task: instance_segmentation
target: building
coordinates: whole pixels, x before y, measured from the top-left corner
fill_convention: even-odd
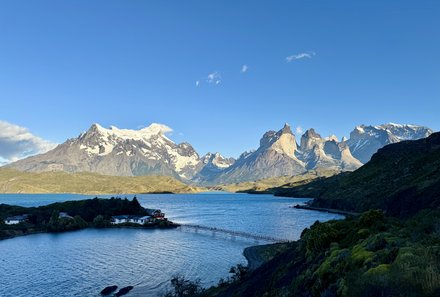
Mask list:
[[[111,220],[112,224],[135,223],[133,224],[143,224],[148,223],[153,221],[153,217],[151,216],[145,216],[125,215],[119,215],[117,216],[112,216]]]
[[[29,215],[25,214],[21,215],[8,217],[6,218],[5,223],[9,225],[18,224],[26,221],[27,220]]]
[[[160,211],[162,210],[158,209],[146,209],[148,215],[154,218],[159,219],[164,219],[165,215],[166,214]]]
[[[68,219],[73,219],[73,217],[69,215],[67,214],[69,213],[64,212],[60,212],[59,215],[59,219],[63,218]]]

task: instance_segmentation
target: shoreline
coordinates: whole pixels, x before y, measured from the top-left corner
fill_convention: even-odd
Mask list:
[[[348,216],[357,216],[361,215],[361,213],[346,211],[337,209],[325,208],[316,207],[305,205],[300,205],[298,204],[294,206],[291,206],[291,208],[302,209],[316,211],[331,213],[343,215]]]
[[[258,251],[260,245],[258,245],[254,246],[246,247],[243,251],[243,255],[246,259],[248,263],[247,268],[250,271],[256,270],[259,267],[264,263],[264,261]]]
[[[78,231],[90,229],[170,229],[177,228],[181,225],[179,224],[170,222],[172,223],[170,225],[164,226],[155,225],[149,226],[134,226],[130,225],[122,226],[111,226],[102,228],[92,227],[93,226],[79,229],[62,231],[58,232],[50,232],[43,230],[37,230],[29,232],[18,234],[11,235],[6,237],[0,238],[0,241],[20,237],[38,234],[59,234]]]
[[[247,267],[246,267],[249,271],[253,271],[257,269],[264,264],[272,259],[287,248],[296,242],[294,241],[286,243],[275,243],[269,244],[257,245],[246,247],[243,251],[243,255],[246,259],[248,263]]]

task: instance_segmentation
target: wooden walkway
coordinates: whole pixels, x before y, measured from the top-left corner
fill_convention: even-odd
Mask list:
[[[210,231],[214,233],[220,233],[230,235],[234,237],[236,236],[239,237],[257,240],[261,240],[271,242],[279,243],[283,242],[287,242],[290,240],[268,236],[249,233],[248,232],[236,231],[220,228],[206,226],[202,225],[192,224],[179,224],[180,229],[181,228],[185,228],[192,229],[197,231],[199,230]]]

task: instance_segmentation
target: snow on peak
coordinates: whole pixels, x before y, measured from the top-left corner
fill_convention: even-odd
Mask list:
[[[168,126],[163,124],[153,123],[151,125],[140,130],[141,131],[144,133],[158,134],[162,133],[163,134],[168,133],[174,131]]]
[[[333,134],[334,135],[331,135],[325,138],[326,141],[332,141],[339,142],[339,141],[337,136]]]
[[[404,125],[391,122],[390,122],[387,124],[391,126],[399,127],[410,126],[408,125]]]
[[[355,129],[356,130],[360,133],[365,133],[364,126],[362,125],[360,126],[356,126]]]
[[[115,126],[111,126],[107,129],[96,123],[92,125],[91,129],[99,133],[104,136],[113,136],[124,139],[141,140],[149,139],[153,136],[160,135],[164,136],[167,133],[173,131],[171,128],[165,125],[161,124],[154,123],[147,127],[138,130],[130,129],[120,129]]]

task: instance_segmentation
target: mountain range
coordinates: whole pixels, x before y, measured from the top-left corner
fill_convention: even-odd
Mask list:
[[[349,172],[321,179],[317,179],[309,183],[297,186],[287,187],[276,187],[267,191],[270,193],[281,196],[302,197],[315,197],[311,205],[314,207],[335,209],[349,211],[362,212],[372,209],[383,209],[388,215],[399,216],[407,216],[412,215],[422,209],[434,209],[440,206],[440,131],[428,137],[414,141],[404,141],[386,146],[380,149],[373,156],[369,162],[354,172]]]
[[[336,136],[322,137],[313,129],[308,130],[301,136],[299,144],[288,123],[278,131],[267,131],[261,139],[259,148],[253,151],[242,153],[238,159],[224,157],[219,153],[209,153],[201,157],[189,143],[176,144],[165,135],[172,130],[165,125],[154,124],[139,130],[120,129],[113,126],[107,129],[95,124],[75,138],[69,139],[46,153],[30,157],[7,165],[7,167],[26,172],[62,171],[71,173],[88,172],[117,176],[131,176],[158,175],[171,176],[186,182],[208,185],[233,183],[282,176],[292,176],[315,170],[353,171],[369,161],[372,155],[383,146],[405,140],[413,140],[426,137],[433,133],[431,129],[422,126],[391,124],[376,126],[357,126],[350,134],[350,138],[339,141]]]

